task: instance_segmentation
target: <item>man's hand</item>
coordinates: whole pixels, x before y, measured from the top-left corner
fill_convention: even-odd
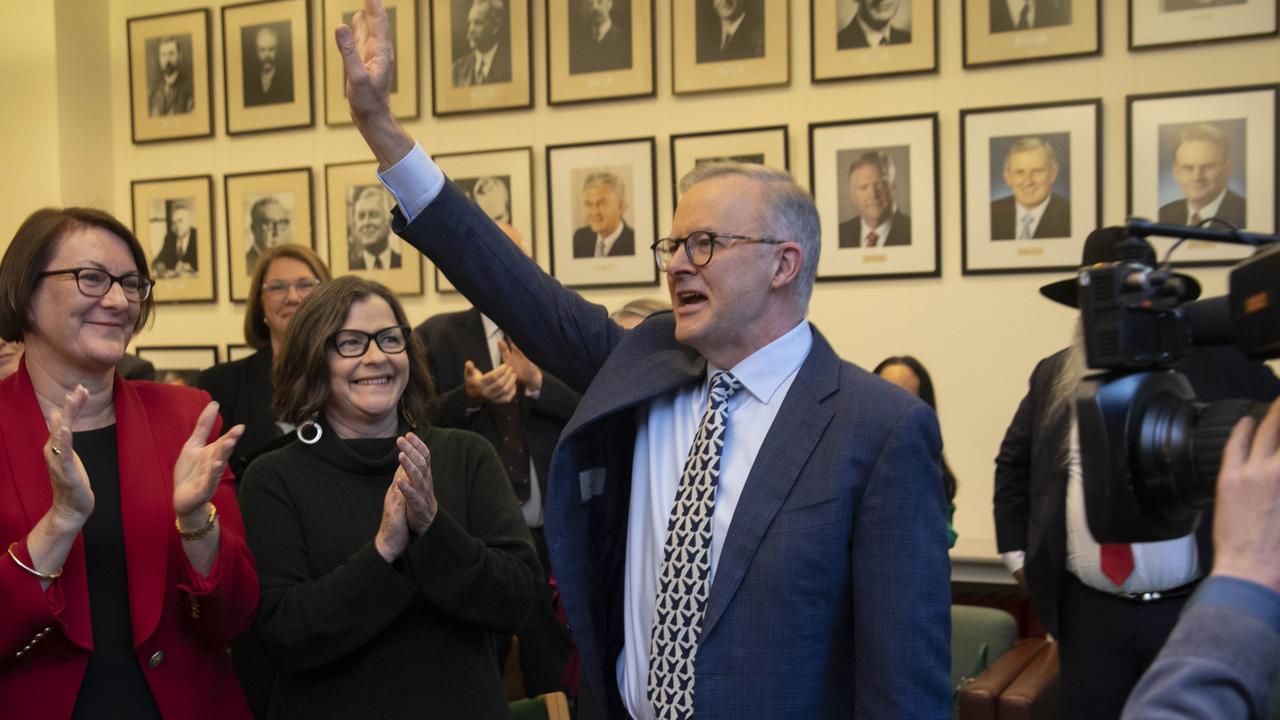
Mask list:
[[[509,403],[515,399],[517,384],[517,375],[510,365],[502,364],[487,373],[479,371],[469,359],[464,366],[464,384],[469,399],[473,404],[490,403]]]
[[[500,339],[498,343],[499,352],[502,364],[511,367],[514,371],[519,382],[524,385],[527,390],[535,395],[540,392],[543,378],[543,374],[539,367],[531,362],[515,344],[507,339]]]
[[[414,141],[396,122],[391,112],[388,96],[395,59],[387,15],[380,0],[365,0],[364,9],[353,14],[350,25],[339,25],[334,36],[343,61],[348,102],[352,119],[378,160],[380,171],[388,169],[413,149]]]
[[[1276,400],[1259,426],[1252,418],[1245,417],[1237,423],[1223,452],[1223,459],[1218,479],[1214,520],[1214,575],[1233,576],[1261,584],[1280,593],[1280,400]]]

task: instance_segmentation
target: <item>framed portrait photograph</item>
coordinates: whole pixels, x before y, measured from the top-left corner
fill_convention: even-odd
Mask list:
[[[217,299],[214,242],[212,176],[196,176],[132,181],[131,186],[132,210],[132,229],[147,253],[152,277],[157,281],[153,293],[157,303],[213,302]]]
[[[1207,42],[1277,36],[1277,2],[1273,0],[1129,0],[1129,49],[1146,49]]]
[[[546,0],[548,102],[552,105],[655,95],[654,0]]]
[[[530,0],[432,0],[431,7],[433,62],[432,80],[433,114],[437,116],[505,109],[527,108],[532,106],[532,56]]]
[[[699,165],[714,162],[729,162],[752,163],[785,170],[789,168],[788,128],[784,125],[767,127],[671,135],[671,153],[673,208],[680,199],[679,181],[685,175]]]
[[[932,114],[810,124],[810,184],[819,215],[822,241],[817,280],[940,277],[940,242],[937,141],[939,116]]]
[[[965,67],[991,65],[1101,54],[1100,8],[1102,0],[963,0],[963,55]]]
[[[389,100],[393,115],[400,119],[418,118],[420,111],[418,73],[420,49],[417,0],[385,0],[384,5],[388,18],[388,28],[396,61],[392,69]],[[352,123],[347,105],[345,79],[342,58],[333,42],[334,32],[339,25],[349,24],[354,13],[363,8],[363,0],[323,0],[323,32],[325,95],[325,121],[327,125],[348,125]]]
[[[396,200],[377,178],[377,162],[371,161],[325,165],[328,232],[328,261],[333,276],[353,274],[372,279],[385,285],[398,295],[410,296],[423,294],[422,254],[391,232],[391,212]]]
[[[1073,272],[1079,265],[1083,244],[1088,234],[1101,225],[1101,101],[1096,99],[1058,103],[961,110],[962,222],[962,266],[964,275],[1033,272]]]
[[[811,80],[819,82],[937,71],[937,0],[810,0],[810,40]]]
[[[133,353],[155,366],[157,381],[169,384],[196,387],[200,372],[219,363],[217,345],[176,346],[136,346]]]
[[[1271,235],[1277,231],[1277,102],[1280,85],[1268,85],[1152,95],[1136,95],[1127,97],[1127,141],[1128,215],[1175,225],[1202,226],[1221,230],[1242,229]],[[1251,254],[1252,248],[1200,241],[1183,242],[1171,256],[1175,265],[1229,265]],[[1173,240],[1150,238],[1162,261]]]
[[[766,86],[786,85],[790,80],[789,19],[790,0],[692,0],[672,4],[672,65],[673,93],[681,94]]]
[[[209,137],[214,133],[213,122],[210,13],[206,8],[187,11],[131,18],[127,21],[132,141],[136,144],[170,140]]]
[[[225,175],[224,180],[228,260],[231,300],[238,302],[247,301],[250,289],[249,284],[260,255],[269,248],[285,244],[301,244],[316,250],[314,224],[312,171],[309,167]]]
[[[435,155],[433,159],[441,169],[465,194],[506,232],[529,256],[537,261],[533,183],[533,151],[531,146],[484,151]],[[433,265],[434,283],[436,292],[456,292],[456,287]]]
[[[222,11],[224,87],[227,134],[233,135],[313,126],[313,113],[309,0],[262,0],[257,2],[223,6]]]
[[[547,166],[550,213],[550,273],[568,287],[586,289],[590,288],[654,286],[658,284],[658,272],[651,248],[657,236],[656,179],[656,142],[652,137],[591,143],[547,146]]]
[[[257,352],[253,347],[243,344],[229,344],[225,345],[225,362],[234,362],[245,358]]]

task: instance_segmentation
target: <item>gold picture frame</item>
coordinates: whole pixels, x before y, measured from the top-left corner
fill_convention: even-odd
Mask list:
[[[672,8],[672,65],[673,93],[677,95],[755,87],[786,85],[790,82],[790,55],[789,32],[790,0],[748,0],[731,5],[718,4],[713,0],[693,0],[674,4]],[[731,15],[723,18],[717,11],[724,7]]]
[[[395,199],[377,178],[377,162],[369,161],[325,165],[329,265],[334,277],[351,274],[379,281],[401,297],[423,295],[423,255],[391,231],[391,210],[395,205]]]
[[[1101,54],[1101,0],[1035,0],[1037,17],[1026,22],[1030,27],[1020,27],[1023,19],[1013,17],[1005,0],[964,0],[963,67],[987,66],[1038,60],[1045,60]]]
[[[134,144],[208,137],[214,134],[212,92],[210,13],[207,9],[194,10],[131,18],[127,21],[132,140]]]
[[[157,281],[153,292],[156,303],[214,302],[217,298],[216,263],[213,239],[214,234],[212,180],[210,175],[135,180],[131,184],[132,230],[145,250],[152,277]]]
[[[420,99],[418,74],[420,50],[417,0],[385,0],[384,5],[386,9],[396,62],[394,66],[389,97],[392,114],[399,119],[414,119],[420,115]],[[332,40],[336,28],[341,24],[348,24],[352,15],[363,7],[363,0],[324,0],[322,42],[324,50],[325,108],[325,123],[331,126],[352,124],[345,92],[345,77],[342,58]]]
[[[937,0],[901,0],[896,7],[886,7],[886,17],[869,18],[865,21],[858,16],[859,4],[853,0],[810,0],[811,17],[810,28],[811,80],[816,83],[821,82],[933,72],[937,72],[938,22]]]
[[[532,23],[529,0],[509,0],[497,5],[481,5],[472,0],[432,0],[431,5],[433,115],[439,116],[532,107]],[[468,19],[473,10],[482,16],[487,27],[486,36],[493,43],[488,50],[471,46],[468,37]]]
[[[546,0],[548,104],[553,105],[580,103],[655,95],[655,49],[653,0],[614,0],[607,13],[608,23],[586,11],[581,0]],[[599,28],[604,28],[603,36],[599,34]]]
[[[307,127],[314,125],[314,103],[312,95],[310,0],[261,0],[256,2],[224,6],[222,10],[224,87],[227,135],[235,135]]]
[[[315,249],[312,170],[306,167],[233,174],[224,176],[224,198],[225,202],[230,296],[234,302],[246,302],[250,289],[249,283],[259,256],[270,247],[282,244],[300,244]]]

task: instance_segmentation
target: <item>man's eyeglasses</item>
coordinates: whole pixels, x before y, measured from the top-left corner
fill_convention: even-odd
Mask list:
[[[298,296],[303,299],[321,284],[321,280],[314,278],[307,278],[305,279],[300,279],[291,283],[283,281],[274,281],[262,284],[262,291],[268,295],[281,296],[287,295],[291,288],[297,291]]]
[[[717,245],[728,246],[722,239],[728,239],[747,244],[780,244],[787,241],[763,238],[755,238],[739,235],[706,231],[696,231],[683,238],[661,238],[651,245],[655,260],[660,270],[665,272],[682,244],[687,257],[694,266],[703,267],[710,263]]]
[[[132,302],[140,302],[148,298],[155,284],[154,280],[132,273],[121,276],[117,276],[100,269],[83,267],[40,272],[39,278],[60,275],[74,275],[79,292],[88,297],[102,297],[108,294],[112,284],[119,283],[127,299]]]
[[[399,354],[407,349],[410,327],[397,325],[382,329],[374,333],[351,329],[339,330],[330,336],[329,343],[340,356],[351,358],[357,358],[365,355],[371,342],[375,342],[382,352],[388,354]]]

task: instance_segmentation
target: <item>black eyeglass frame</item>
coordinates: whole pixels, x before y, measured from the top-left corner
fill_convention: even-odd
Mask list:
[[[364,356],[368,351],[370,344],[376,343],[380,351],[388,355],[404,353],[410,345],[411,327],[404,325],[392,325],[371,333],[360,330],[346,328],[340,329],[331,334],[325,343],[336,352],[339,356],[349,358],[359,358]],[[344,333],[363,336],[364,341],[358,353],[354,354],[344,353],[339,347],[337,342],[338,336]],[[403,340],[403,346],[397,350],[389,350],[383,347],[382,342],[377,339],[386,336],[385,334],[393,330],[400,330]]]
[[[686,256],[694,267],[705,267],[710,263],[714,255],[714,249],[719,244],[727,246],[729,244],[716,242],[721,238],[732,239],[743,244],[783,244],[789,241],[779,239],[763,238],[702,230],[697,230],[684,237],[670,237],[657,239],[650,247],[659,270],[665,272],[670,259],[664,261],[660,253],[659,246],[665,243],[676,243],[669,253],[673,259],[678,248],[683,245]],[[694,258],[694,252],[689,241],[698,236],[706,236],[708,240],[708,248],[706,260],[700,263]]]
[[[97,298],[107,296],[113,284],[119,284],[127,299],[134,302],[142,302],[148,299],[157,281],[135,272],[117,276],[100,268],[88,267],[77,267],[57,270],[50,270],[39,273],[37,277],[42,279],[47,277],[61,275],[74,275],[77,290],[86,297]],[[81,283],[81,275],[85,272],[94,272],[104,274],[109,280],[102,292],[95,294],[86,290]],[[137,298],[130,297],[131,291],[125,286],[124,281],[131,278],[136,279],[139,285],[136,290]]]

